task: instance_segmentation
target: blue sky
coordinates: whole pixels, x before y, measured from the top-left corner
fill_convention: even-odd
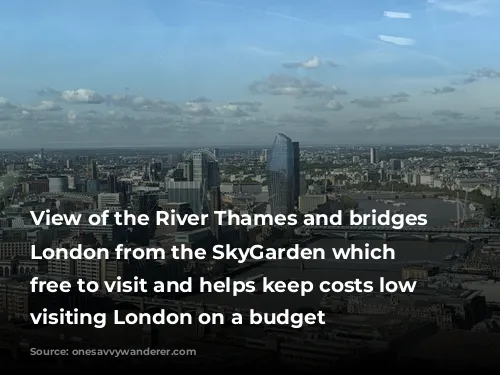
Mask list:
[[[0,42],[3,50],[0,65],[0,145],[27,145],[92,142],[97,131],[119,143],[152,142],[164,136],[174,143],[189,142],[185,133],[199,133],[206,142],[241,143],[241,135],[246,132],[245,142],[260,143],[271,142],[274,132],[283,132],[306,143],[320,143],[329,135],[333,141],[355,143],[384,141],[407,142],[410,132],[414,140],[452,142],[449,129],[455,129],[454,138],[482,137],[470,128],[483,129],[489,139],[499,123],[496,104],[500,33],[494,33],[500,19],[500,3],[495,0],[408,0],[404,1],[332,0],[236,0],[224,1],[168,0],[4,1],[0,18]],[[324,91],[304,92],[313,83]],[[210,99],[188,103],[200,97]],[[259,103],[249,107],[248,101]]]

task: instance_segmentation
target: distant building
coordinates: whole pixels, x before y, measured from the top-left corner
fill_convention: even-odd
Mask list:
[[[210,191],[210,225],[212,232],[218,240],[221,236],[221,227],[218,223],[217,218],[214,213],[216,211],[221,211],[222,204],[221,199],[221,192],[219,187],[213,187]]]
[[[193,181],[169,181],[166,185],[167,190],[169,198],[168,197],[169,203],[183,203],[185,202],[189,203],[192,209],[194,214],[201,214],[203,209],[203,191],[201,182]]]
[[[294,164],[294,153],[291,138],[281,133],[276,136],[267,166],[268,177],[269,201],[272,215],[285,214],[290,214],[293,210],[293,198],[294,190],[293,186],[294,178],[294,174],[293,170]]]
[[[41,194],[47,192],[49,192],[50,187],[49,184],[49,180],[46,178],[36,178],[36,179],[30,182],[29,185],[29,191],[30,193]]]
[[[267,162],[268,160],[268,151],[267,149],[263,149],[261,153],[260,160],[262,162]]]
[[[298,202],[300,194],[300,147],[299,142],[292,142],[293,150],[293,201],[294,205],[298,205]]]
[[[429,264],[414,264],[403,267],[402,272],[402,280],[409,280],[428,281],[430,277],[436,276],[439,272],[439,267]]]
[[[298,208],[301,213],[308,213],[312,212],[317,209],[319,205],[326,203],[327,199],[327,198],[326,194],[310,194],[306,195],[302,195],[299,197],[299,201]]]
[[[379,154],[377,149],[375,148],[370,148],[370,163],[373,164],[378,164],[379,162]]]
[[[115,208],[124,208],[125,204],[125,197],[123,193],[100,193],[98,196],[98,208],[104,210],[104,209]]]
[[[192,152],[193,176],[193,181],[202,184],[204,191],[207,192],[211,188],[220,186],[220,175],[219,164],[214,155],[214,154],[203,150]]]
[[[97,164],[95,160],[93,160],[89,163],[88,168],[88,179],[95,180],[98,178],[98,173]]]
[[[257,182],[240,182],[236,183],[225,183],[221,184],[220,188],[222,193],[231,194],[240,194],[249,195],[258,194],[262,193],[262,185]]]
[[[89,194],[95,196],[97,196],[100,190],[100,181],[97,179],[88,179],[90,180],[86,180],[86,187],[85,191]]]
[[[402,161],[399,159],[392,159],[391,162],[391,169],[395,171],[401,170],[402,168]]]
[[[49,190],[50,193],[56,193],[67,192],[68,190],[68,177],[66,176],[53,176],[48,178]]]

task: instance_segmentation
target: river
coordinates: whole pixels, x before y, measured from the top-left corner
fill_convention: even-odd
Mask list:
[[[272,261],[238,276],[238,278],[243,278],[261,274],[272,280],[285,280],[291,278],[311,281],[317,283],[325,280],[334,281],[346,281],[358,278],[364,281],[376,281],[382,276],[389,280],[397,281],[401,279],[402,268],[405,264],[425,261],[443,264],[443,257],[456,251],[461,253],[464,249],[464,243],[447,241],[428,242],[420,239],[398,238],[386,243],[396,251],[396,260],[347,261],[331,259],[319,260],[309,260],[304,262],[305,269],[301,270],[300,261],[288,260]],[[317,307],[324,294],[317,289],[303,297],[290,293],[281,293],[244,294],[234,297],[227,293],[208,293],[188,297],[189,300],[199,300],[208,303],[227,305],[243,308],[252,308],[262,311],[277,312],[287,308],[295,310],[301,307]],[[403,207],[398,207],[402,213],[427,214],[428,226],[450,226],[450,219],[456,219],[456,205],[444,202],[438,199],[409,199],[397,201],[408,204]],[[330,248],[341,248],[355,244],[363,248],[367,242],[372,247],[380,247],[384,244],[384,240],[370,239],[353,239],[347,241],[343,239],[319,239],[310,243],[306,247],[321,247],[325,249],[328,256]],[[361,200],[360,205],[360,213],[370,213],[373,208],[382,211],[396,208],[390,205],[370,200]]]

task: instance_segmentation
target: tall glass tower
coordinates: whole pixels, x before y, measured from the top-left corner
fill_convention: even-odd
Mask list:
[[[298,204],[300,193],[300,147],[299,142],[292,142],[293,150],[293,179],[294,177],[293,186],[293,202],[294,206],[298,206]]]
[[[268,160],[267,169],[267,177],[269,193],[269,199],[272,215],[284,214],[286,215],[293,212],[293,198],[294,190],[293,186],[294,180],[293,168],[294,166],[294,152],[292,142],[290,138],[280,132],[275,138],[271,154]]]

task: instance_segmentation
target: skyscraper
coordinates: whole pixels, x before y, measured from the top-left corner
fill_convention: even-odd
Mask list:
[[[97,163],[95,160],[93,160],[89,163],[87,172],[88,174],[88,179],[95,180],[98,178],[98,174]]]
[[[193,152],[192,157],[193,169],[193,181],[201,183],[205,192],[208,192],[209,188],[220,186],[220,173],[218,161],[215,159],[210,157],[210,154],[202,151]]]
[[[168,197],[169,203],[189,203],[193,212],[198,215],[202,213],[203,209],[203,190],[200,182],[192,181],[183,181],[179,182],[175,181],[169,181],[166,186]]]
[[[118,181],[116,175],[112,174],[108,174],[107,179],[107,183],[108,193],[117,193],[118,191]]]
[[[262,162],[267,162],[268,160],[268,151],[267,149],[263,149],[261,153],[260,160]]]
[[[280,132],[275,138],[267,166],[268,177],[267,177],[269,192],[269,199],[272,215],[285,214],[289,214],[293,211],[294,171],[294,152],[292,142],[290,138]]]
[[[217,219],[214,212],[216,211],[220,211],[222,206],[221,201],[221,194],[220,187],[212,187],[210,190],[210,225],[212,232],[217,239],[220,239],[221,235],[221,228],[218,224]]]
[[[298,206],[298,201],[300,194],[300,149],[299,142],[292,142],[293,150],[293,202],[294,206]]]
[[[373,164],[378,164],[379,160],[378,150],[375,148],[370,148],[370,163]]]

